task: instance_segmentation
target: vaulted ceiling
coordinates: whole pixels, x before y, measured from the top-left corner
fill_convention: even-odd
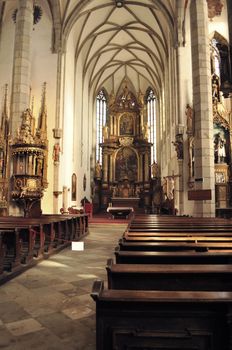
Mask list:
[[[60,9],[62,28],[64,37],[67,41],[71,33],[75,48],[75,58],[77,62],[80,57],[83,63],[83,77],[88,76],[89,84],[96,90],[105,84],[109,79],[114,82],[116,89],[120,86],[121,82],[125,77],[131,81],[137,91],[144,85],[151,85],[158,92],[160,87],[162,86],[163,76],[169,53],[169,47],[174,45],[175,37],[175,0],[132,0],[134,1],[124,0],[123,7],[117,8],[115,0],[60,0]]]
[[[117,91],[122,82],[125,77],[131,82],[137,92],[150,84],[158,95],[161,90],[165,69],[170,51],[170,47],[174,47],[176,39],[176,0],[123,0],[123,6],[120,8],[116,6],[116,0],[37,0],[38,4],[47,2],[50,9],[56,41],[53,48],[55,52],[62,41],[65,45],[71,40],[74,46],[76,63],[81,60],[83,67],[83,79],[87,78],[89,86],[96,92],[100,88],[111,81]],[[0,5],[8,2],[0,0]]]

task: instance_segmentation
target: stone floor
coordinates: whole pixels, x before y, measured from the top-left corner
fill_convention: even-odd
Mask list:
[[[90,233],[84,240],[84,251],[73,251],[69,248],[51,257],[0,287],[0,349],[19,350],[54,350],[95,350],[95,304],[90,296],[93,281],[98,278],[106,280],[106,260],[113,256],[113,250],[127,225],[113,224],[96,225],[92,224],[90,228]]]

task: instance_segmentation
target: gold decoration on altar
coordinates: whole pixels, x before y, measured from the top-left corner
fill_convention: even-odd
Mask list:
[[[150,190],[151,174],[150,168],[151,148],[151,144],[148,140],[149,136],[149,128],[147,124],[147,120],[142,120],[145,113],[145,104],[143,91],[139,90],[136,94],[133,84],[128,79],[124,79],[116,95],[112,92],[109,97],[108,102],[108,109],[107,130],[103,129],[103,141],[100,145],[102,149],[102,166],[96,163],[93,175],[95,183],[95,188],[93,200],[96,208],[105,208],[112,202],[112,198],[124,198],[124,203],[129,198],[132,202],[136,197],[137,209],[139,204],[144,207],[150,205],[151,189]],[[146,126],[142,135],[142,126]]]
[[[133,144],[134,138],[132,137],[120,137],[119,140],[120,145],[123,146],[131,146]]]
[[[229,120],[230,113],[226,110],[225,106],[220,102],[215,101],[213,104],[213,122],[220,125],[226,129],[227,130],[229,130],[230,129]]]

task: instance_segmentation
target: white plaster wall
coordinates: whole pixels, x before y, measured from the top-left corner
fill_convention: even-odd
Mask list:
[[[181,48],[180,74],[181,78],[181,92],[182,96],[181,103],[181,111],[182,115],[181,119],[183,120],[184,130],[184,154],[183,177],[183,183],[182,181],[183,189],[183,215],[193,215],[194,209],[194,201],[188,201],[188,190],[190,190],[188,185],[189,173],[189,169],[188,162],[189,164],[188,151],[188,143],[186,131],[187,129],[187,119],[185,113],[186,105],[188,104],[192,107],[193,100],[192,85],[192,64],[191,47],[190,24],[190,15],[188,10],[186,16],[186,42],[185,46]]]
[[[89,199],[86,192],[83,189],[83,185],[84,173],[86,176],[86,188],[90,187],[89,186],[89,180],[87,172],[87,164],[86,162],[88,149],[86,124],[86,119],[88,119],[88,115],[84,109],[84,105],[89,103],[89,98],[84,95],[83,70],[83,63],[82,58],[80,55],[78,61],[76,65],[75,88],[76,91],[75,96],[75,138],[74,143],[75,147],[74,152],[74,166],[76,170],[77,176],[77,200],[76,202],[79,207],[81,199],[85,196]]]
[[[73,173],[77,173],[77,182],[78,180],[78,174],[75,170],[73,165],[74,163],[74,137],[79,137],[74,131],[74,93],[74,77],[75,73],[74,54],[75,56],[74,48],[72,42],[72,35],[70,35],[66,48],[64,70],[65,68],[64,82],[63,113],[62,118],[63,138],[62,142],[61,147],[62,152],[60,162],[60,187],[61,191],[65,185],[68,189],[68,207],[72,205],[71,202],[71,178]]]

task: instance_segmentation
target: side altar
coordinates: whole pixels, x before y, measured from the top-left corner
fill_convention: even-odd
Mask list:
[[[95,177],[95,183],[97,188],[101,188],[101,193],[99,197],[99,209],[106,209],[110,203],[114,206],[133,207],[135,211],[139,211],[144,212],[144,208],[151,206],[151,176],[150,172],[151,162],[151,148],[152,144],[148,141],[149,135],[149,129],[147,124],[144,120],[144,97],[140,91],[137,97],[129,88],[125,80],[122,87],[116,98],[113,93],[110,96],[108,106],[108,115],[106,124],[103,128],[103,141],[100,145],[102,149],[102,172],[96,171],[99,164],[96,164]]]

